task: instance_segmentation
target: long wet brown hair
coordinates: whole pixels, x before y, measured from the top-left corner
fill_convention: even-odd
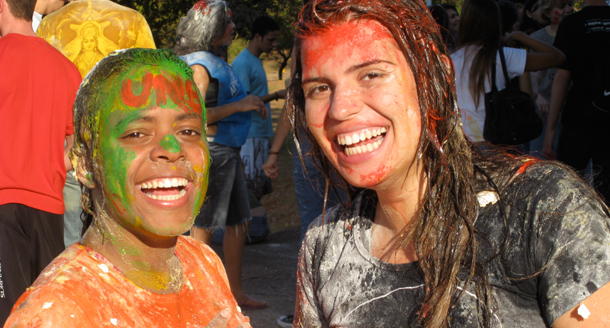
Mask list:
[[[478,107],[480,96],[485,93],[485,81],[491,81],[492,64],[495,65],[496,55],[501,45],[501,33],[502,25],[500,11],[496,0],[466,0],[462,8],[462,15],[460,19],[457,45],[458,49],[469,46],[478,46],[480,47],[472,60],[472,65],[469,73],[469,83],[468,87],[476,107]]]
[[[425,296],[419,312],[420,323],[425,327],[447,327],[449,320],[449,309],[460,298],[463,291],[462,286],[474,284],[479,304],[481,325],[488,326],[493,309],[493,303],[484,263],[476,257],[478,244],[474,222],[478,214],[477,191],[477,181],[487,181],[487,185],[498,177],[496,171],[510,177],[509,164],[503,164],[505,169],[495,170],[497,161],[486,160],[467,139],[462,131],[455,90],[453,66],[446,52],[438,26],[423,3],[416,0],[314,0],[308,2],[301,11],[296,31],[294,68],[287,106],[295,132],[295,142],[299,150],[300,141],[307,137],[313,146],[312,153],[329,182],[332,176],[340,176],[323,154],[321,149],[307,128],[305,112],[305,99],[301,83],[302,72],[301,57],[301,46],[304,39],[323,32],[334,25],[351,20],[369,19],[377,21],[388,29],[401,49],[414,75],[421,113],[422,130],[418,147],[417,159],[424,169],[427,183],[424,197],[418,213],[408,228],[400,234],[403,246],[413,241],[425,282]],[[349,185],[342,177],[335,187],[349,190],[352,198],[362,190]]]

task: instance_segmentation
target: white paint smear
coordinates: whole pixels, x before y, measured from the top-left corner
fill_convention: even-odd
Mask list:
[[[485,207],[489,204],[495,204],[498,200],[498,194],[492,191],[482,191],[477,194],[477,199],[481,207]]]
[[[108,273],[109,271],[108,267],[107,265],[102,263],[103,264],[99,264],[98,266],[104,273]]]
[[[587,307],[583,304],[582,304],[578,307],[577,311],[578,315],[580,315],[583,319],[587,319],[591,314],[591,313]]]

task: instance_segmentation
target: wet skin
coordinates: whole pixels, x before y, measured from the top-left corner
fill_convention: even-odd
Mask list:
[[[352,185],[386,192],[408,189],[417,190],[419,171],[415,164],[417,148],[421,132],[421,119],[416,87],[412,72],[397,44],[386,28],[374,21],[362,20],[357,22],[352,21],[339,25],[304,40],[301,60],[303,68],[303,88],[306,99],[306,115],[308,126],[328,158],[346,180]],[[381,131],[386,131],[353,145],[344,145],[346,136],[361,135],[371,131],[373,135]],[[353,152],[369,144],[373,146],[362,153]]]
[[[98,116],[100,133],[98,150],[94,155],[103,171],[104,212],[121,226],[140,239],[155,239],[150,237],[174,237],[188,230],[200,208],[207,188],[207,178],[209,159],[206,140],[202,137],[204,132],[201,103],[194,83],[175,72],[154,66],[146,66],[127,73],[122,79],[110,81],[109,85],[118,85],[119,91],[112,93],[118,95],[107,100]],[[178,186],[159,188],[158,182],[166,183],[167,179]]]

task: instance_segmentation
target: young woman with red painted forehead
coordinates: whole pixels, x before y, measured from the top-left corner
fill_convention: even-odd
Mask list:
[[[497,327],[594,326],[610,319],[606,313],[610,288],[610,238],[608,212],[597,195],[572,172],[560,164],[500,154],[485,158],[464,136],[456,101],[453,66],[443,47],[440,31],[423,3],[411,0],[312,0],[302,9],[296,31],[296,61],[289,93],[289,106],[295,127],[297,143],[306,138],[310,139],[321,169],[328,176],[339,172],[343,184],[332,188],[347,188],[351,196],[349,203],[330,209],[309,228],[299,258],[295,327]]]

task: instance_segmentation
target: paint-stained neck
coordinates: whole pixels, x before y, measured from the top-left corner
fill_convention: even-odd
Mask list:
[[[98,215],[93,224],[84,235],[81,243],[104,256],[109,261],[128,279],[138,286],[151,292],[162,294],[176,293],[181,289],[184,279],[182,265],[179,258],[175,254],[175,249],[178,237],[169,237],[161,239],[151,238],[147,240],[142,240],[124,228],[114,220],[105,215]]]

